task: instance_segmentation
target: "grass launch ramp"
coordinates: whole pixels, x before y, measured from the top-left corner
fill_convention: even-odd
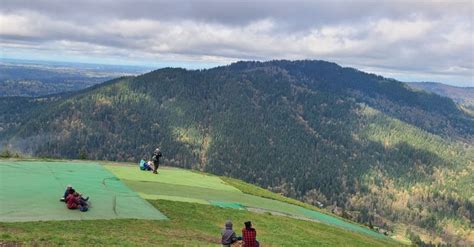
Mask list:
[[[299,206],[279,201],[246,194],[232,186],[227,184],[218,177],[181,169],[166,167],[160,168],[158,176],[149,172],[139,170],[138,166],[130,166],[108,165],[105,167],[118,177],[128,186],[139,193],[143,197],[147,199],[159,199],[190,202],[194,203],[209,204],[222,207],[240,209],[255,209],[258,211],[274,212],[294,217],[314,220],[356,232],[362,233],[381,238],[386,237],[359,225],[350,223],[338,218]]]
[[[159,220],[166,219],[164,215],[135,192],[130,189],[111,173],[100,165],[94,163],[66,162],[0,161],[0,221],[5,222],[32,221],[67,220],[110,219],[126,218]],[[58,201],[69,183],[78,191],[90,197],[91,207],[88,212],[67,209],[65,203]]]

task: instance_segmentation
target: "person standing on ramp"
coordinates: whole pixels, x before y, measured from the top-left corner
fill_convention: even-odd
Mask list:
[[[154,167],[153,172],[155,174],[157,174],[158,166],[159,168],[160,161],[159,161],[162,156],[162,154],[159,148],[156,148],[153,154],[152,159]]]

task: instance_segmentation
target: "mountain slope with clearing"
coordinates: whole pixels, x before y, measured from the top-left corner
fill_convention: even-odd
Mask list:
[[[419,235],[427,242],[472,245],[474,233],[471,227],[474,217],[474,187],[470,186],[474,172],[474,119],[448,98],[422,91],[416,91],[401,82],[323,61],[270,61],[266,62],[240,62],[207,70],[161,69],[140,76],[119,78],[76,93],[34,98],[0,98],[0,147],[40,157],[71,158],[86,158],[96,160],[132,161],[149,156],[150,151],[160,145],[164,153],[163,162],[169,166],[192,169],[239,179],[304,202],[323,207],[353,221],[378,227],[390,232],[403,229],[399,234],[413,236],[410,231]],[[132,181],[138,188],[140,183]]]
[[[105,168],[96,162],[44,161],[19,161],[5,160],[0,162],[2,178],[0,194],[2,205],[0,212],[0,244],[55,245],[128,245],[139,246],[158,245],[219,246],[220,229],[226,220],[232,219],[238,236],[245,220],[252,220],[258,232],[258,238],[264,246],[397,246],[401,243],[350,222],[343,221],[334,216],[312,211],[326,217],[318,220],[303,216],[296,217],[287,211],[295,205],[246,194],[215,176],[173,168],[163,168],[158,175],[139,170],[137,166],[106,163]],[[123,200],[130,200],[131,192],[124,192],[117,183],[121,181],[128,185],[128,181],[123,181],[124,175],[130,179],[138,178],[148,185],[139,189],[149,188],[159,195],[167,193],[172,196],[147,200],[157,211],[144,213],[142,208],[136,208],[139,217],[124,206],[131,201],[124,201],[125,204],[112,206],[105,195],[99,193],[104,188],[110,191],[107,195],[123,196]],[[71,181],[76,188],[91,196],[91,209],[85,213],[68,210],[58,199],[61,193],[61,181]],[[43,183],[39,181],[30,188],[21,190],[15,189],[25,183],[23,169],[40,171],[39,175],[47,179],[52,178],[60,183],[49,182]],[[231,198],[214,194],[213,198],[225,203],[217,204],[205,200],[202,196],[210,190],[232,193]],[[90,178],[98,176],[97,172],[104,168],[118,175],[119,181],[105,172],[103,182]],[[28,199],[37,200],[36,193],[40,194],[42,211],[37,211],[38,207],[25,208],[23,204],[31,205]],[[200,194],[183,194],[178,186],[205,190]],[[32,193],[31,197],[8,194],[11,190]],[[122,213],[122,217],[101,219],[102,215],[112,215],[116,210]],[[52,209],[56,215],[47,216],[50,205],[58,205],[63,208]],[[17,209],[6,209],[5,204],[21,203]],[[168,188],[154,184],[158,179],[163,184],[173,185]],[[261,206],[259,211],[247,208],[248,203],[253,203],[254,209]],[[264,202],[265,206],[254,200],[246,201],[246,196]],[[340,221],[344,225],[334,225],[327,220]],[[42,215],[41,221],[31,217],[35,215]],[[241,204],[240,208],[227,207],[233,204]],[[58,215],[74,216],[58,219]],[[275,211],[265,209],[273,205]],[[10,177],[7,185],[5,181],[6,176]],[[200,201],[194,201],[195,197],[200,197]],[[16,215],[16,220],[12,220],[12,215]],[[155,217],[162,214],[167,217]]]

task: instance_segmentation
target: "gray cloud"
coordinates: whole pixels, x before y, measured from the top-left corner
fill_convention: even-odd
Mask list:
[[[96,1],[45,1],[0,0],[0,36],[3,53],[13,56],[17,53],[45,56],[52,53],[68,57],[79,56],[94,59],[105,58],[144,62],[166,61],[199,64],[222,64],[242,59],[325,59],[373,72],[406,80],[436,80],[474,86],[474,55],[473,28],[474,4],[470,1],[267,1],[127,1],[120,0]]]

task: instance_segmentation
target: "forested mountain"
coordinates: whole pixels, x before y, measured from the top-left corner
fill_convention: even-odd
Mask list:
[[[271,61],[267,62],[240,62],[207,70],[161,69],[136,77],[124,77],[75,93],[36,98],[0,98],[0,137],[9,150],[25,152],[38,156],[137,161],[143,157],[149,157],[156,146],[160,146],[164,154],[164,163],[168,165],[191,168],[238,178],[316,205],[321,205],[346,217],[418,240],[417,234],[426,242],[447,242],[462,245],[474,244],[474,234],[471,228],[474,215],[474,151],[474,119],[463,111],[450,99],[433,94],[412,90],[404,83],[323,61]]]

